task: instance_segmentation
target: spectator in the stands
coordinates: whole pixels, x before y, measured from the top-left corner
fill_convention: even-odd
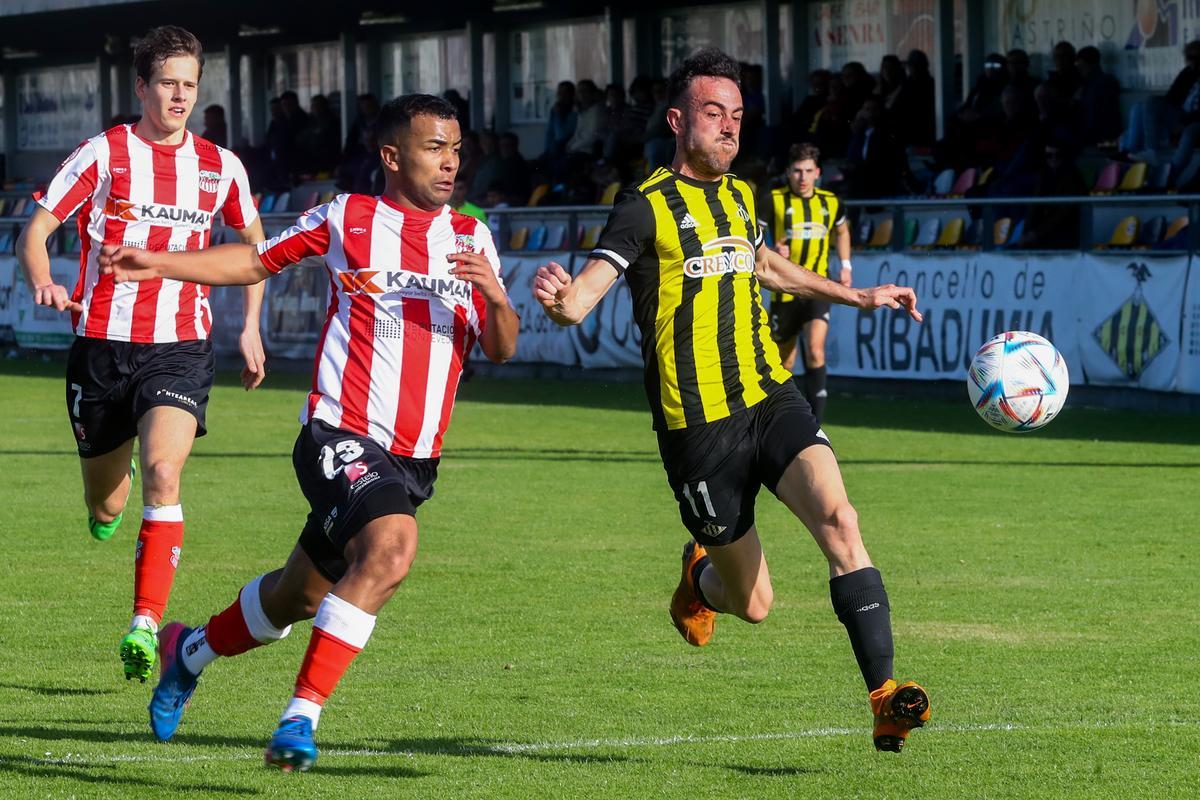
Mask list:
[[[1026,218],[1024,232],[1020,241],[1022,247],[1033,249],[1067,249],[1079,247],[1080,219],[1080,206],[1078,202],[1068,202],[1063,204],[1041,205],[1030,205]],[[1087,185],[1074,159],[1074,153],[1061,143],[1051,142],[1044,146],[1044,160],[1035,192],[1036,197],[1076,197],[1087,194]]]
[[[669,163],[674,157],[675,138],[666,120],[668,104],[668,82],[660,78],[651,81],[651,92],[654,104],[647,121],[643,139],[644,143],[643,153],[648,169],[653,169],[661,165]]]
[[[915,148],[929,148],[937,137],[936,98],[934,94],[934,77],[929,72],[929,57],[920,50],[910,50],[905,65],[907,73],[898,95],[889,110],[889,123],[902,144]]]
[[[577,83],[578,105],[578,120],[574,133],[567,143],[566,151],[569,156],[584,156],[591,157],[595,155],[605,133],[605,109],[600,91],[596,84],[587,78]]]
[[[967,166],[994,161],[1001,134],[1000,125],[1004,118],[1004,112],[1001,97],[1008,80],[1005,57],[997,53],[991,53],[985,59],[984,68],[965,102],[960,105],[951,121],[948,145],[949,157],[956,165]]]
[[[1088,45],[1077,52],[1076,66],[1080,76],[1080,84],[1075,97],[1075,103],[1086,145],[1111,142],[1120,136],[1122,125],[1120,106],[1120,85],[1116,78],[1102,70],[1100,49]]]
[[[463,129],[462,134],[462,142],[459,152],[459,169],[457,174],[466,178],[470,186],[481,159],[480,143],[480,134],[475,130]]]
[[[877,83],[875,93],[883,103],[885,110],[890,109],[897,96],[906,77],[903,63],[896,54],[886,54],[881,59],[879,71],[879,79]]]
[[[502,166],[501,179],[507,196],[515,203],[525,203],[530,193],[530,184],[532,176],[532,168],[520,152],[518,135],[510,131],[499,136],[498,153]]]
[[[1004,118],[995,141],[994,165],[990,179],[984,187],[984,194],[994,197],[1011,197],[1028,196],[1035,190],[1042,161],[1043,142],[1038,135],[1038,120],[1032,101],[1020,87],[1009,84],[1002,93],[1001,102],[1004,112]]]
[[[612,83],[605,88],[603,113],[604,117],[602,147],[602,158],[607,161],[612,161],[616,159],[620,150],[620,145],[628,106],[626,100],[624,87],[619,84]]]
[[[443,99],[447,100],[455,109],[460,128],[464,131],[470,129],[470,109],[468,101],[455,89],[451,88],[444,91],[442,95]]]
[[[1151,161],[1156,160],[1156,151],[1169,137],[1172,132],[1181,126],[1200,120],[1200,41],[1191,41],[1184,48],[1185,66],[1177,75],[1165,96],[1153,97],[1134,104],[1130,110],[1128,125],[1121,139],[1121,150],[1136,160]]]
[[[1050,72],[1047,81],[1053,84],[1059,95],[1070,100],[1074,98],[1081,82],[1081,77],[1076,66],[1077,53],[1075,47],[1067,41],[1060,41],[1053,47],[1052,56],[1055,69]]]
[[[626,108],[623,122],[625,141],[636,141],[640,149],[650,117],[655,107],[655,101],[651,79],[640,74],[631,83],[629,89],[630,104]]]
[[[310,101],[310,110],[303,128],[299,132],[296,139],[300,168],[303,172],[311,174],[330,173],[335,168],[339,154],[341,141],[340,120],[333,112],[328,98],[321,94],[315,94]]]
[[[853,117],[850,113],[851,102],[846,97],[844,83],[839,75],[833,75],[829,82],[828,102],[815,114],[813,124],[814,132],[812,138],[822,153],[828,153],[831,159],[845,157],[850,142]]]
[[[1081,146],[1078,118],[1067,99],[1060,96],[1054,84],[1042,81],[1035,90],[1034,95],[1037,112],[1037,139],[1042,145],[1051,141],[1058,142],[1069,150],[1076,150]]]
[[[878,98],[872,97],[866,100],[856,116],[853,125],[853,135],[847,154],[847,161],[842,168],[845,179],[845,196],[852,198],[868,198],[891,197],[903,193],[908,175],[907,158],[903,147],[888,128],[881,103]]]
[[[206,106],[203,113],[203,121],[204,125],[201,137],[221,147],[228,147],[228,134],[224,107],[218,104]]]
[[[760,155],[766,148],[765,130],[766,126],[766,100],[764,88],[764,75],[762,65],[742,62],[740,66],[741,76],[741,89],[743,101],[743,113],[739,138],[740,142],[739,159],[743,164],[746,158]]]
[[[367,93],[358,96],[356,100],[357,113],[348,130],[343,151],[343,158],[351,158],[357,156],[363,149],[363,129],[369,125],[373,125],[378,116],[380,107],[378,99],[373,94]]]
[[[495,182],[501,182],[502,165],[499,156],[499,138],[492,130],[483,130],[478,135],[479,154],[475,168],[471,176],[467,196],[475,203],[483,202],[489,187]]]
[[[844,114],[849,119],[853,119],[863,104],[874,92],[875,82],[861,62],[852,61],[846,63],[841,69],[841,76],[843,88],[842,97],[844,104]]]
[[[484,210],[467,199],[468,183],[464,176],[456,176],[449,204],[453,209],[459,213],[474,217],[487,224],[488,216]]]
[[[808,93],[792,114],[789,140],[799,143],[815,141],[816,129],[815,121],[819,113],[825,106],[829,99],[829,90],[832,73],[826,69],[816,69],[808,74]]]
[[[579,116],[575,110],[576,96],[576,85],[569,81],[563,81],[558,84],[555,102],[551,108],[548,116],[542,158],[548,161],[564,156],[567,151],[567,144],[575,133]]]
[[[1041,81],[1030,73],[1031,64],[1029,55],[1024,49],[1015,48],[1008,51],[1006,55],[1006,61],[1008,77],[1008,84],[1024,94],[1031,107],[1034,102],[1034,92]]]
[[[292,178],[295,162],[295,132],[285,113],[282,98],[273,98],[269,103],[270,120],[265,136],[265,142],[270,168],[265,176],[267,186],[259,187],[268,190],[278,190],[288,188],[292,185]]]

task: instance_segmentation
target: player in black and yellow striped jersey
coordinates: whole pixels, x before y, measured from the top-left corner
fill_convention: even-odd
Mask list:
[[[707,49],[686,60],[670,79],[667,121],[677,136],[674,163],[620,194],[596,249],[575,278],[553,262],[538,270],[533,292],[550,318],[560,325],[578,324],[623,274],[633,295],[635,319],[641,330],[647,390],[665,471],[692,539],[685,545],[680,583],[670,604],[670,618],[688,643],[699,646],[711,638],[718,610],[755,623],[765,618],[774,597],[762,546],[754,524],[754,500],[765,485],[807,526],[829,560],[831,601],[850,638],[875,714],[874,738],[877,749],[899,750],[910,730],[928,720],[928,695],[916,683],[895,684],[889,605],[881,578],[867,554],[828,439],[772,346],[759,286],[799,296],[867,308],[904,307],[919,322],[914,292],[902,286],[850,289],[797,266],[763,245],[750,186],[727,172],[737,152],[742,109],[738,63],[716,49]]]
[[[796,144],[790,148],[787,160],[786,185],[772,190],[760,209],[760,220],[776,251],[793,262],[824,277],[830,277],[829,255],[835,248],[840,261],[839,280],[843,286],[851,286],[850,237],[849,225],[839,198],[835,194],[817,187],[821,175],[819,149],[811,144]],[[769,315],[773,339],[779,348],[782,363],[789,372],[793,371],[798,337],[803,336],[804,394],[811,404],[818,421],[823,420],[827,395],[826,382],[825,345],[829,324],[830,302],[814,299],[800,299],[781,292],[774,292]]]

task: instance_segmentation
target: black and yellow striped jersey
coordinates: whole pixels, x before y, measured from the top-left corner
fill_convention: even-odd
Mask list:
[[[667,168],[659,168],[644,182],[621,193],[591,256],[607,261],[624,274],[632,294],[635,319],[641,332],[646,389],[657,430],[683,429],[722,419],[757,404],[774,388],[790,379],[772,342],[755,270],[756,250],[764,239],[757,227],[753,192],[745,182],[730,174],[712,182],[691,179]]]
[[[775,243],[786,242],[789,247],[789,257],[791,261],[824,277],[829,277],[828,258],[835,228],[847,222],[841,202],[832,192],[816,188],[812,197],[806,198],[794,194],[787,185],[771,191],[765,212],[767,216],[764,222]],[[772,302],[785,302],[795,300],[793,296],[775,292]]]

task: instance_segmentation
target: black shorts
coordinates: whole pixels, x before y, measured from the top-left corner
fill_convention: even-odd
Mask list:
[[[300,487],[312,508],[298,542],[321,573],[335,583],[343,577],[348,565],[344,555],[345,546],[367,523],[379,517],[395,514],[414,516],[417,508],[432,496],[439,459],[419,459],[394,455],[368,437],[341,430],[318,420],[312,420],[302,428],[293,450],[293,464]]]
[[[772,340],[777,343],[792,342],[801,334],[804,325],[811,321],[819,319],[829,323],[831,304],[824,301],[795,299],[788,301],[773,301],[770,307],[769,318]]]
[[[724,419],[689,428],[658,433],[659,446],[668,480],[678,502],[682,521],[694,538],[703,545],[724,545],[739,540],[754,524],[754,502],[760,486],[766,486],[773,494],[783,473],[800,452],[814,445],[830,446],[809,405],[793,382],[788,381],[770,392],[768,397],[749,409]]]
[[[197,418],[197,438],[206,434],[206,408],[214,378],[215,362],[212,341],[202,340],[157,344],[146,344],[77,337],[68,354],[66,376],[66,402],[80,458],[96,457],[111,452],[135,436],[140,418],[153,407],[166,406],[180,408]]]

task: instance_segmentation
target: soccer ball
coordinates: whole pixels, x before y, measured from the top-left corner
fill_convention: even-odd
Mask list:
[[[998,335],[987,341],[975,354],[968,370],[967,387],[972,405],[983,419],[997,429],[1008,432],[1028,432],[1045,426],[1060,412],[1067,398],[1069,383],[1067,366],[1060,353],[1048,340],[1034,333],[1022,331],[1010,331]]]

